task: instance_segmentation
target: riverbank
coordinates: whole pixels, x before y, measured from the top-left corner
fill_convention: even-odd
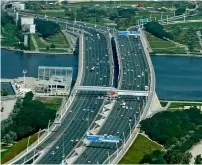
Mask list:
[[[63,52],[65,53],[57,52],[43,52],[39,51],[41,52],[37,51],[33,51],[23,50],[17,49],[13,47],[11,47],[1,46],[0,49],[3,50],[4,49],[9,51],[13,51],[22,52],[24,54],[38,54],[53,55],[57,54],[62,55],[74,55],[74,54],[66,52],[67,53]]]
[[[194,54],[160,54],[162,53],[152,54],[152,53],[149,55],[154,56],[166,56],[179,57],[202,57],[202,55]]]

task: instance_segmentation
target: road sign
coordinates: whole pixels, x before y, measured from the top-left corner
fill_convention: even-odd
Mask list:
[[[119,30],[118,35],[129,35],[131,33],[128,31],[120,31]]]
[[[120,138],[115,136],[109,136],[95,135],[87,135],[86,138],[86,140],[96,142],[107,142],[118,143],[120,140]]]
[[[131,35],[140,35],[140,32],[138,31],[132,31],[128,34]]]

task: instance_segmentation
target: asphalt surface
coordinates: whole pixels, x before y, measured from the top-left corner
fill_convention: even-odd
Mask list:
[[[53,132],[49,138],[38,147],[37,146],[36,151],[44,150],[45,152],[43,156],[36,162],[39,164],[58,164],[62,162],[63,158],[69,154],[73,148],[81,139],[85,134],[89,126],[95,118],[103,102],[103,96],[100,100],[97,95],[101,96],[102,94],[94,92],[84,92],[79,93],[70,108],[72,112],[69,112],[66,116],[64,120],[58,128]],[[105,36],[101,33],[87,28],[89,34],[84,34],[84,73],[82,83],[81,85],[98,86],[111,86],[112,80],[110,73],[110,62],[108,53],[107,42]],[[20,164],[29,159],[34,155],[34,150],[25,156],[14,164]],[[91,70],[92,67],[96,67],[94,71]]]
[[[36,151],[44,150],[45,152],[37,163],[40,164],[58,164],[62,162],[63,158],[69,155],[69,154],[80,141],[88,129],[89,125],[93,122],[97,115],[100,108],[103,103],[103,99],[98,99],[98,95],[101,96],[102,94],[94,92],[80,92],[77,96],[70,108],[72,112],[67,114],[61,125],[57,127],[56,131],[53,132],[49,138],[36,149]],[[76,164],[87,164],[102,163],[107,159],[108,155],[112,154],[123,144],[123,140],[129,138],[130,132],[130,125],[132,130],[138,121],[146,103],[146,98],[142,97],[132,97],[120,96],[116,102],[116,104],[106,122],[99,132],[100,136],[106,134],[119,136],[122,140],[122,142],[118,143],[117,145],[113,143],[96,143],[92,142],[89,146],[86,146],[85,152],[77,159]],[[82,28],[83,31],[88,32],[84,36],[85,43],[84,46],[84,68],[83,83],[80,85],[97,86],[112,86],[111,82],[110,67],[111,61],[110,63],[106,40],[103,34],[92,29],[95,25],[78,22],[75,24],[71,20],[67,24],[76,28]],[[149,86],[149,68],[147,64],[145,55],[139,37],[131,36],[117,36],[118,40],[117,46],[119,47],[121,57],[122,67],[121,89],[134,90],[145,90],[145,86]],[[30,158],[35,153],[33,151],[15,163],[18,164],[22,163]],[[114,30],[105,28],[107,27],[97,26],[95,27],[103,32],[109,31],[111,32]],[[124,108],[121,106],[121,102],[125,102],[128,108]],[[66,21],[62,19],[58,19],[58,23],[65,23]],[[96,68],[92,73],[91,68],[94,67]],[[38,18],[43,19],[40,15]],[[51,19],[53,21],[57,20]]]
[[[86,146],[86,150],[82,154],[74,163],[77,164],[95,164],[99,163],[99,164],[103,163],[107,159],[109,155],[111,155],[117,151],[117,149],[123,145],[123,141],[128,139],[130,135],[130,130],[132,131],[136,124],[139,120],[144,108],[146,104],[146,98],[144,97],[120,96],[116,103],[116,104],[106,122],[99,132],[99,135],[104,135],[104,134],[116,136],[120,137],[123,140],[117,144],[115,143],[110,143],[102,142],[103,143],[96,142],[91,142],[90,145]],[[148,72],[149,70],[146,59],[141,42],[139,37],[131,36],[117,36],[118,41],[117,45],[119,48],[121,57],[122,67],[123,65],[122,71],[123,73],[121,89],[134,90],[145,90],[145,86],[149,86],[149,76]],[[120,104],[125,102],[128,108],[123,108]]]

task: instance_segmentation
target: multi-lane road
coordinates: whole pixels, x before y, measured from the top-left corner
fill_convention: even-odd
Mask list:
[[[107,158],[111,155],[114,154],[120,146],[125,144],[124,143],[129,137],[138,122],[146,104],[146,97],[122,96],[117,99],[116,104],[106,122],[98,134],[103,135],[105,134],[117,136],[121,138],[122,140],[119,144],[113,143],[102,142],[102,143],[93,142],[86,146],[85,151],[81,155],[74,163],[77,164],[91,164],[104,163]],[[126,36],[117,36],[117,43],[116,45],[119,49],[120,53],[120,58],[122,65],[121,72],[123,72],[122,76],[119,83],[119,88],[125,90],[145,90],[145,86],[148,87],[149,85],[149,71],[146,58],[139,36]],[[123,106],[123,104],[124,103],[127,105]]]
[[[65,158],[69,158],[72,156],[72,152],[83,139],[91,124],[94,122],[106,101],[105,98],[106,93],[91,92],[87,91],[81,91],[75,94],[75,98],[63,118],[61,124],[57,126],[45,140],[39,145],[23,156],[18,159],[14,159],[11,163],[21,164],[33,157],[33,155],[40,152],[39,156],[35,158],[34,163],[43,164],[60,164]],[[117,136],[121,138],[121,140],[118,144],[114,143],[99,143],[93,142],[83,147],[86,147],[80,156],[73,162],[77,164],[88,164],[101,163],[105,162],[107,158],[116,152],[127,140],[131,135],[132,131],[137,125],[144,110],[147,103],[147,97],[123,96],[118,96],[114,106],[108,118],[98,133],[103,136],[104,134]],[[72,27],[74,23],[74,28],[81,29],[80,32],[83,36],[82,49],[83,58],[82,76],[80,85],[87,86],[100,86],[109,87],[113,86],[113,60],[109,32],[113,32],[112,29],[108,29],[105,27],[88,24],[80,22],[75,23],[64,20],[48,19],[51,21],[56,21]],[[139,35],[118,35],[113,33],[116,43],[116,47],[119,61],[119,77],[118,88],[121,90],[139,91],[150,90],[151,75],[150,70],[143,46]],[[37,18],[44,19],[41,15]]]

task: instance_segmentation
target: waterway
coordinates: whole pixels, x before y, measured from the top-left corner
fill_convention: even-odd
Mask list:
[[[177,100],[202,100],[202,58],[192,57],[184,57],[162,56],[152,56],[152,60],[154,67],[156,75],[156,90],[157,94],[160,99]],[[22,76],[22,70],[25,69],[28,71],[27,76],[33,77],[37,77],[38,71],[38,66],[54,66],[69,67],[73,67],[73,80],[77,80],[76,79],[78,68],[78,56],[72,55],[50,55],[42,54],[44,55],[36,54],[23,54],[20,52],[11,51],[3,49],[1,51],[1,78],[14,78]]]

